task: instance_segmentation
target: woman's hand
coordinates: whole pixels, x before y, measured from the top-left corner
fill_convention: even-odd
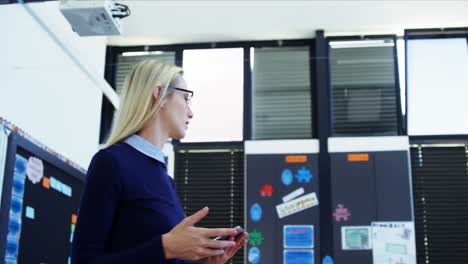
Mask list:
[[[247,242],[246,238],[248,237],[248,233],[247,232],[243,232],[242,234],[238,236],[235,240],[235,246],[228,248],[226,248],[224,254],[209,257],[202,262],[205,264],[223,264],[225,263],[236,254],[238,250],[242,248]],[[234,236],[231,236],[229,240],[232,241],[234,240]]]
[[[209,210],[205,207],[196,213],[186,218],[168,233],[162,236],[162,242],[166,259],[171,259],[176,258],[186,260],[199,260],[214,256],[226,254],[226,252],[237,244],[233,241],[222,241],[209,239],[212,237],[227,235],[232,236],[236,235],[237,231],[232,228],[216,228],[210,229],[204,228],[200,228],[193,226],[207,215]]]

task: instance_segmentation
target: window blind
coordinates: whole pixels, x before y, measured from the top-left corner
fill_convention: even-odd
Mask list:
[[[171,64],[175,64],[175,52],[154,52],[154,54],[142,55],[129,55],[119,54],[117,58],[117,63],[115,79],[116,77],[116,86],[115,88],[118,95],[120,95],[122,90],[125,79],[127,75],[134,66],[141,61],[150,59],[155,60],[159,60]]]
[[[175,174],[174,178],[178,195],[187,216],[191,215],[206,206],[210,209],[208,216],[203,219],[197,226],[216,228],[234,227],[239,225],[244,227],[244,154],[243,147],[237,147],[218,145],[215,148],[207,147],[199,149],[195,148],[184,149],[185,144],[176,148],[175,155]],[[243,263],[243,255],[241,249],[229,263],[234,264]]]
[[[332,107],[332,134],[336,136],[343,135],[398,135],[398,121],[397,98],[398,94],[396,84],[394,42],[391,38],[386,40],[360,41],[330,41],[330,72]]]
[[[415,219],[417,259],[419,264],[444,263],[459,264],[468,263],[468,145],[445,147],[417,146],[411,147],[411,158]]]
[[[309,63],[310,51],[310,47],[281,47],[279,48],[255,48],[253,53],[252,92],[253,90],[252,111],[252,125],[253,139],[279,139],[302,138],[311,138],[312,134],[310,78],[310,67]]]

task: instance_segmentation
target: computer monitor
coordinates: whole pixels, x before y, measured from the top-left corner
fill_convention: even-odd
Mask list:
[[[8,146],[6,156],[0,212],[0,262],[9,263],[70,263],[71,243],[77,218],[79,205],[84,186],[85,176],[83,172],[67,163],[16,133],[12,133],[8,138]]]

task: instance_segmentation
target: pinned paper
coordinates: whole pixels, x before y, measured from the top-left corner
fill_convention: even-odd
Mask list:
[[[285,248],[314,248],[314,229],[313,225],[285,225],[283,228],[283,243]]]
[[[415,231],[413,222],[407,221],[400,222],[372,222],[372,231],[373,249],[372,253],[373,257],[373,263],[395,263],[416,264]]]
[[[314,264],[314,251],[312,250],[284,250],[283,261],[284,264],[298,264],[296,263],[305,264]]]
[[[303,187],[300,188],[283,197],[282,200],[283,202],[287,202],[303,194],[304,194],[305,191]]]
[[[292,214],[294,214],[307,209],[314,206],[318,205],[318,200],[316,196],[315,192],[313,192],[285,203],[277,205],[276,208],[279,218],[282,218]]]
[[[367,250],[372,249],[371,226],[342,226],[341,230],[342,250]]]

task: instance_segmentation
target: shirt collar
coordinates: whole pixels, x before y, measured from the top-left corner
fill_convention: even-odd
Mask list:
[[[133,134],[123,141],[128,144],[134,148],[138,151],[160,162],[166,166],[163,152],[155,146],[143,138],[137,135],[138,134]]]

